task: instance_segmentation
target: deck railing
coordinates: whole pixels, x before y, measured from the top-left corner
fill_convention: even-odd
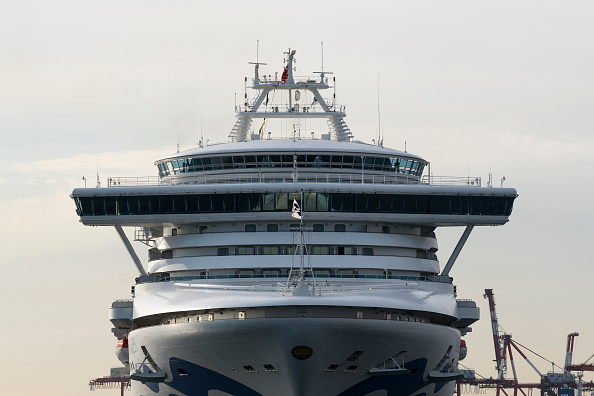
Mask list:
[[[238,175],[212,175],[196,177],[170,178],[164,179],[157,176],[133,177],[108,177],[108,187],[128,187],[197,184],[239,184],[262,183],[341,183],[364,184],[388,184],[411,185],[452,186],[460,186],[481,187],[481,177],[425,176],[421,178],[399,174],[395,175],[370,175],[325,173],[305,174],[298,175],[295,180],[291,173],[276,173],[264,174]]]

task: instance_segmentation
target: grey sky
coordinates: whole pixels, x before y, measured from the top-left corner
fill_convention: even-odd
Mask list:
[[[503,227],[475,229],[453,272],[460,298],[474,298],[481,307],[483,319],[467,337],[469,357],[462,362],[487,376],[494,376],[488,307],[482,297],[483,288],[494,288],[502,325],[519,341],[559,364],[563,363],[566,333],[577,331],[575,361],[583,360],[594,352],[594,321],[591,307],[594,272],[588,247],[594,237],[593,185],[588,171],[594,163],[594,46],[593,3],[589,1],[489,1],[281,2],[123,1],[3,1],[0,16],[0,165],[0,213],[4,253],[0,262],[5,277],[0,296],[3,318],[0,334],[5,343],[0,369],[6,378],[3,395],[78,395],[86,393],[89,378],[106,375],[117,362],[107,311],[112,299],[128,297],[135,270],[114,230],[79,225],[69,193],[83,184],[83,174],[93,186],[97,167],[104,184],[107,176],[154,175],[153,160],[174,151],[179,137],[182,149],[197,145],[202,121],[205,139],[224,142],[234,123],[234,94],[243,95],[243,77],[253,74],[248,62],[256,59],[256,40],[260,39],[260,61],[267,62],[265,73],[281,72],[283,52],[289,47],[297,49],[297,74],[304,75],[320,69],[320,42],[324,41],[324,67],[336,73],[338,102],[347,106],[347,122],[357,139],[371,142],[377,132],[377,81],[379,72],[382,126],[387,146],[408,150],[429,160],[434,175],[481,176],[484,183],[491,169],[496,187],[503,176],[520,192],[510,223]],[[440,259],[443,265],[462,230],[440,231]],[[532,370],[522,368],[523,379],[536,381]],[[538,363],[543,372],[550,366]]]

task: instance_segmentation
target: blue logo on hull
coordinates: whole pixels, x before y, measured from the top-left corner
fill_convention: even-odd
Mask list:
[[[168,396],[182,396],[186,395],[207,396],[209,391],[216,390],[236,396],[273,396],[273,394],[264,395],[224,375],[178,358],[171,358],[169,362],[173,378],[171,382],[166,382],[167,386],[181,393],[169,393]],[[426,386],[431,384],[435,385],[433,393],[438,393],[447,383],[431,383],[423,380],[423,375],[427,363],[427,359],[418,359],[405,364],[411,373],[403,375],[393,375],[371,376],[337,395],[338,396],[364,396],[376,391],[386,390],[387,396],[427,396],[425,392],[417,393]],[[145,384],[152,392],[159,393],[159,383],[147,383]],[[306,395],[290,395],[294,396],[308,396]]]
[[[401,375],[394,375],[374,376],[362,381],[341,393],[337,396],[363,396],[376,391],[385,390],[388,396],[406,396],[410,395],[421,396],[426,396],[425,393],[416,394],[418,391],[431,383],[423,381],[423,375],[427,363],[427,359],[417,359],[406,363],[406,368],[411,371],[409,374]],[[434,393],[438,392],[444,387],[446,383],[436,383]]]

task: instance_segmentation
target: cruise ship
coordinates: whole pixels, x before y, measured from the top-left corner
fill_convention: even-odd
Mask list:
[[[509,219],[517,192],[512,188],[497,187],[473,177],[439,177],[431,175],[429,162],[414,154],[384,147],[380,137],[371,144],[355,140],[345,121],[345,108],[336,103],[335,78],[322,70],[309,77],[294,76],[295,50],[289,50],[279,71],[266,75],[259,70],[264,64],[255,61],[253,78],[245,78],[246,94],[236,106],[236,122],[225,144],[204,144],[157,159],[158,176],[144,178],[110,177],[106,187],[77,188],[71,193],[82,225],[114,227],[139,273],[132,287],[132,299],[114,301],[109,315],[118,339],[118,356],[130,374],[132,395],[269,396],[377,396],[426,395],[451,396],[460,373],[458,363],[467,353],[462,337],[480,316],[474,301],[457,299],[451,271],[474,226],[503,226]],[[442,267],[437,257],[436,227],[460,227],[460,239]],[[149,258],[140,260],[130,240],[146,244]],[[318,129],[324,120],[329,128]]]

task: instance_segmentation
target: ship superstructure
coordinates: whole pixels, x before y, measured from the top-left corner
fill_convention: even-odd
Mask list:
[[[428,161],[409,153],[355,141],[344,120],[344,108],[322,97],[320,91],[331,88],[325,72],[313,78],[293,77],[293,51],[289,50],[282,78],[258,75],[261,63],[256,62],[252,87],[258,94],[237,108],[237,121],[227,144],[205,145],[157,159],[157,179],[109,178],[109,187],[76,189],[72,193],[83,225],[114,226],[131,255],[140,274],[133,288],[133,302],[121,302],[121,312],[111,312],[116,334],[126,338],[129,349],[129,366],[133,395],[390,395],[453,394],[455,379],[459,378],[460,338],[480,316],[473,301],[457,301],[450,271],[474,226],[506,224],[517,194],[514,188],[481,187],[479,178],[437,179],[422,175]],[[436,227],[455,226],[464,228],[460,241],[442,269],[437,258]],[[252,126],[254,119],[274,118],[292,121],[294,133],[283,139],[275,139]],[[301,133],[299,119],[327,118],[329,131],[318,136]],[[134,227],[134,239],[148,245],[148,263],[141,263],[122,227]],[[312,95],[311,106],[299,106],[303,91]],[[275,104],[270,98],[277,91],[288,100]]]

